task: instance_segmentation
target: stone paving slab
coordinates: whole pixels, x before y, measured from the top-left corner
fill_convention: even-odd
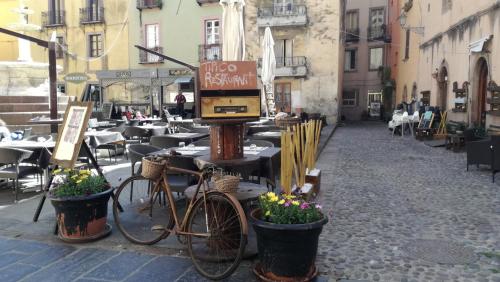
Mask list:
[[[324,227],[319,244],[318,264],[322,273],[330,276],[332,280],[351,281],[500,281],[500,184],[491,182],[491,173],[485,168],[472,168],[468,173],[465,169],[466,159],[465,153],[454,153],[443,148],[432,148],[410,137],[392,137],[385,124],[376,122],[352,123],[338,128],[327,146],[322,153],[317,165],[323,170],[320,199],[325,211],[330,217],[329,223]]]

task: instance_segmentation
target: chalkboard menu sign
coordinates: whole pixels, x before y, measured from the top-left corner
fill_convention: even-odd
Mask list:
[[[199,73],[200,81],[200,111],[202,119],[225,118],[223,119],[240,118],[257,118],[260,116],[261,106],[260,91],[257,87],[257,67],[255,61],[210,61],[201,64]]]
[[[201,81],[200,90],[248,90],[257,89],[257,67],[255,61],[210,61],[201,63],[200,68],[200,83]]]
[[[103,115],[104,118],[109,119],[111,118],[112,109],[113,105],[113,103],[109,102],[104,102],[102,105],[101,111]]]

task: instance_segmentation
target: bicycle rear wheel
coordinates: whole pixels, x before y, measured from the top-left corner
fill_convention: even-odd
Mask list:
[[[133,243],[147,245],[153,244],[168,236],[170,232],[168,230],[174,226],[174,222],[171,209],[167,198],[163,191],[153,193],[154,186],[154,182],[139,175],[126,179],[118,188],[116,192],[116,200],[113,205],[113,213],[115,222],[117,227],[126,238]],[[121,213],[118,208],[118,201],[123,209]]]
[[[216,280],[225,278],[232,274],[238,266],[242,258],[247,242],[247,224],[246,217],[238,201],[234,198],[219,192],[212,192],[207,193],[206,200],[202,197],[196,201],[192,209],[188,214],[187,227],[187,232],[192,233],[187,236],[188,242],[188,251],[197,270],[200,274],[207,278]]]

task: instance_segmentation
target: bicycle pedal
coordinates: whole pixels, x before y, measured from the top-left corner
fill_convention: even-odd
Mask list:
[[[153,227],[152,225],[151,231],[160,231],[162,232],[166,230],[166,228],[162,225],[154,225]]]

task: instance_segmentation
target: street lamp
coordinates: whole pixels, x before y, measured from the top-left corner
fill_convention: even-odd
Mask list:
[[[424,27],[413,27],[407,26],[407,15],[405,11],[401,11],[401,13],[399,17],[400,26],[404,29],[413,31],[418,34],[423,35],[424,33]]]

